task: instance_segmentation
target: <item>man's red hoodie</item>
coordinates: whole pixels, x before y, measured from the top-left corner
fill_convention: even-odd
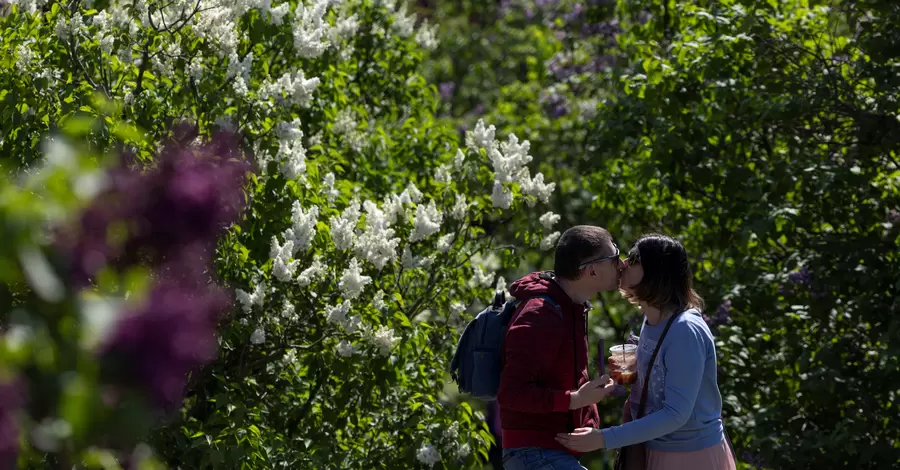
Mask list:
[[[589,380],[587,366],[588,362],[587,313],[586,305],[574,303],[557,282],[551,272],[538,272],[527,275],[512,284],[510,294],[522,301],[510,321],[504,344],[503,366],[498,394],[501,422],[503,448],[535,447],[567,451],[577,456],[582,455],[564,447],[554,439],[557,433],[569,432],[579,427],[598,427],[599,419],[596,405],[569,411],[570,394]],[[531,297],[547,295],[559,305],[559,310],[545,299]]]

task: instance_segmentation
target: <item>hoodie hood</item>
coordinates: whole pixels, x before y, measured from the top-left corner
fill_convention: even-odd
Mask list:
[[[574,303],[555,279],[555,274],[551,271],[545,271],[541,272],[535,272],[525,276],[514,282],[509,289],[510,294],[517,299],[524,299],[531,297],[545,295],[549,296],[555,300],[558,304],[568,311],[584,309],[584,305]]]

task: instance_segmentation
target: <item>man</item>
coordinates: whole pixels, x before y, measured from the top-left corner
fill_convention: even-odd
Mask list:
[[[556,433],[569,432],[580,427],[596,427],[600,424],[596,404],[614,390],[614,383],[606,376],[589,381],[588,368],[587,312],[590,307],[588,300],[601,291],[617,290],[621,262],[618,251],[608,230],[593,226],[575,226],[565,232],[557,243],[553,271],[532,273],[512,284],[510,294],[523,301],[511,319],[504,343],[504,362],[498,395],[501,421],[504,465],[507,470],[527,470],[545,468],[581,470],[580,453],[568,450],[555,440]],[[535,296],[549,296],[551,302]]]

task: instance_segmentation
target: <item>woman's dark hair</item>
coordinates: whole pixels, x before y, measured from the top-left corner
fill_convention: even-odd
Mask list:
[[[627,265],[641,265],[643,269],[643,279],[629,291],[623,291],[624,297],[633,303],[644,302],[656,308],[695,308],[702,311],[704,307],[703,299],[693,290],[693,276],[686,251],[681,243],[674,239],[664,235],[652,234],[643,236],[636,241],[628,254]]]

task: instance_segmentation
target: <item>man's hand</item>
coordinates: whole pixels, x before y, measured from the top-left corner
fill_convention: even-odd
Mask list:
[[[570,404],[569,408],[572,410],[582,408],[597,403],[605,398],[613,391],[615,384],[606,374],[598,378],[585,383],[576,391],[570,394]]]
[[[558,434],[555,438],[557,442],[568,448],[577,452],[584,453],[605,448],[605,439],[599,429],[593,428],[577,428],[571,433],[566,434],[562,433]]]

